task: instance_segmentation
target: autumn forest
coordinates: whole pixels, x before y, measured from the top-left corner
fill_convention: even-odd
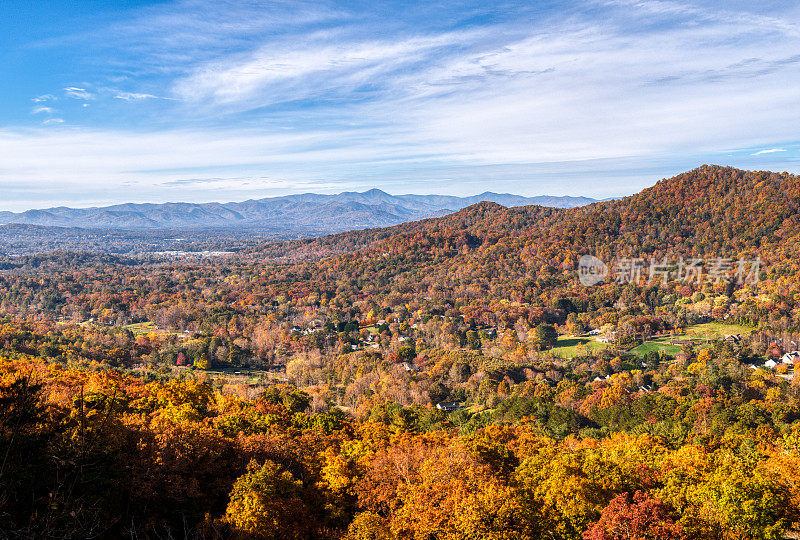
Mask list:
[[[800,376],[800,243],[800,176],[705,166],[661,181],[633,196],[567,209],[532,206],[509,208],[484,201],[443,217],[310,239],[249,245],[221,257],[158,258],[70,252],[0,258],[0,538],[220,538],[385,540],[528,539],[572,540],[661,539],[785,539],[800,535]],[[603,280],[586,284],[583,263],[590,258],[602,262]]]

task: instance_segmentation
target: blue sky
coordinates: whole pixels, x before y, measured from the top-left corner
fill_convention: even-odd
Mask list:
[[[661,178],[708,162],[754,169],[800,171],[800,6],[795,2],[688,2],[657,0],[421,2],[139,1],[0,2],[0,209],[18,210],[56,205],[87,206],[127,201],[226,201],[310,191],[328,193],[377,187],[392,193],[443,193],[467,195],[484,191],[604,197],[633,193]]]

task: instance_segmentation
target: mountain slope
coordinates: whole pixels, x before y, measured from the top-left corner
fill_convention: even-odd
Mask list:
[[[292,231],[298,230],[325,233],[371,227],[383,227],[428,217],[445,215],[484,200],[497,202],[505,206],[538,205],[561,207],[572,207],[593,203],[593,199],[582,197],[526,197],[488,192],[470,197],[431,195],[390,195],[376,188],[362,193],[346,192],[336,195],[305,194],[229,203],[188,203],[138,204],[130,203],[98,208],[77,209],[61,207],[17,213],[0,211],[0,224],[16,223],[33,225],[109,229],[135,229],[233,227],[267,227]]]
[[[342,233],[333,236],[284,244],[263,246],[260,251],[279,257],[297,258],[316,257],[362,249],[377,253],[394,252],[416,245],[451,245],[451,249],[463,249],[464,245],[489,247],[506,257],[513,252],[532,263],[561,265],[565,260],[576,260],[578,254],[591,253],[607,261],[621,256],[653,258],[684,256],[732,257],[760,255],[764,259],[791,261],[800,259],[800,176],[762,171],[744,171],[728,167],[703,166],[671,178],[665,179],[633,196],[569,209],[530,206],[506,208],[498,204],[482,202],[441,218],[406,223],[383,229]]]

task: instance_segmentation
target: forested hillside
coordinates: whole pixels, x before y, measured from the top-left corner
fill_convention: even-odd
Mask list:
[[[66,253],[3,260],[0,278],[0,448],[6,457],[0,470],[0,529],[12,537],[383,538],[407,539],[506,538],[600,539],[645,538],[780,539],[800,530],[800,378],[794,378],[800,340],[800,272],[798,268],[800,177],[706,166],[660,182],[634,196],[568,210],[535,206],[509,208],[484,201],[444,217],[309,240],[269,244],[224,258],[145,262],[117,257]],[[582,257],[590,255],[608,265],[605,281],[582,284]]]

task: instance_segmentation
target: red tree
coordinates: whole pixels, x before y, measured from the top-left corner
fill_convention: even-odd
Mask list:
[[[631,497],[629,493],[624,493],[613,499],[603,511],[600,520],[587,530],[584,534],[584,540],[684,540],[686,536],[681,526],[673,521],[671,517],[671,509],[660,500],[651,498],[647,492],[638,491]]]

